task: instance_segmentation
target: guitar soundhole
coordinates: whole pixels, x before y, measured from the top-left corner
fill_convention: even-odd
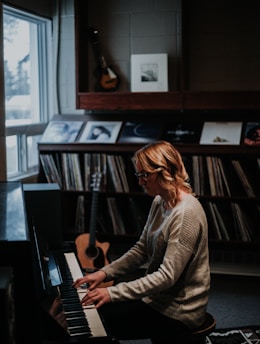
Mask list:
[[[91,259],[94,260],[94,265],[96,268],[100,268],[104,266],[105,264],[105,259],[104,254],[101,248],[100,248],[96,246],[89,246],[86,250],[86,254],[90,260]]]

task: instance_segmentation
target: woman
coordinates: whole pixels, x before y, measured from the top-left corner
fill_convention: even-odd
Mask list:
[[[134,159],[139,183],[148,195],[154,197],[147,220],[140,238],[132,248],[122,256],[99,270],[74,282],[74,287],[78,287],[84,283],[88,283],[88,290],[82,301],[83,306],[94,303],[99,310],[112,334],[120,339],[151,338],[153,343],[173,343],[174,338],[178,338],[178,333],[198,327],[203,323],[208,301],[208,293],[210,286],[210,273],[208,255],[208,244],[207,221],[202,206],[192,193],[192,189],[188,181],[188,176],[180,154],[173,145],[166,141],[159,141],[145,146],[135,153]],[[145,275],[129,281],[119,283],[103,288],[99,288],[99,284],[104,281],[114,280],[136,270],[146,263],[147,267]]]

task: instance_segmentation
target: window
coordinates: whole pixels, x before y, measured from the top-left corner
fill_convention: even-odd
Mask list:
[[[51,84],[50,71],[51,61],[50,57],[51,31],[51,20],[6,6],[3,6],[4,38],[4,62],[5,86],[6,139],[7,173],[7,179],[19,178],[38,172],[38,153],[37,144],[45,127],[51,113]]]

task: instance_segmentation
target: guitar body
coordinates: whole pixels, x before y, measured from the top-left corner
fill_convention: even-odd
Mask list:
[[[95,246],[98,250],[98,254],[95,259],[89,258],[89,257],[86,252],[86,251],[89,246],[90,238],[90,234],[88,233],[83,233],[78,236],[75,240],[76,247],[77,251],[77,255],[80,262],[82,268],[85,269],[95,270],[100,268],[104,266],[105,265],[109,264],[109,262],[107,258],[107,253],[109,249],[110,245],[108,242],[102,242],[102,243],[97,240],[96,239]]]
[[[105,265],[109,264],[109,262],[107,258],[107,253],[109,249],[110,245],[108,242],[102,242],[102,243],[97,240],[96,239],[95,246],[98,251],[98,255],[95,259],[89,258],[86,252],[86,251],[89,246],[90,238],[90,234],[88,233],[83,233],[78,236],[75,240],[76,248],[77,252],[77,256],[79,260],[80,264],[82,268],[91,271],[89,272],[94,271],[104,266]],[[108,282],[104,282],[100,284],[100,287],[107,287],[113,285],[114,281],[110,281]]]
[[[112,92],[117,90],[118,89],[119,81],[118,77],[115,75],[111,68],[112,67],[107,67],[103,68],[98,66],[96,74],[97,76],[97,82],[95,88],[96,91],[107,92]]]

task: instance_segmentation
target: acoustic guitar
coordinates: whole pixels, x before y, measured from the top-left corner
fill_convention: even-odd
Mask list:
[[[108,242],[99,242],[96,238],[97,211],[98,209],[98,198],[100,190],[102,175],[102,173],[95,173],[93,176],[93,182],[91,210],[90,224],[89,233],[84,233],[79,235],[75,240],[76,249],[78,258],[81,266],[86,272],[93,272],[106,265],[109,264],[107,253],[109,249],[110,245]],[[104,284],[108,285],[112,285],[114,282],[105,282]]]
[[[118,89],[120,81],[118,76],[114,71],[110,65],[109,67],[104,56],[101,51],[99,40],[99,37],[98,30],[90,26],[89,31],[89,36],[97,62],[98,65],[95,72],[97,79],[96,85],[95,87],[95,91],[106,92],[110,92],[115,91]]]

